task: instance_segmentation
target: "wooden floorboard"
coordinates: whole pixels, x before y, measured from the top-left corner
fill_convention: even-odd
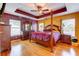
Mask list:
[[[79,47],[73,47],[67,44],[62,43],[58,43],[54,48],[54,52],[50,52],[50,48],[46,47],[36,43],[32,43],[28,41],[30,40],[25,40],[23,41],[19,40],[15,40],[10,43],[12,43],[11,46],[11,50],[9,51],[7,51],[0,53],[1,56],[79,56]]]

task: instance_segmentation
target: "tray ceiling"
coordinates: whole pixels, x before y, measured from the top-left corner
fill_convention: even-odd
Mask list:
[[[30,18],[36,20],[38,19],[32,17],[23,15],[15,12],[17,8],[18,9],[19,9],[34,15],[37,16],[41,15],[38,13],[40,12],[33,12],[30,10],[36,10],[37,9],[34,5],[34,3],[7,3],[6,5],[5,12],[8,13],[16,15],[21,16],[28,18]],[[79,10],[79,3],[46,3],[45,9],[46,8],[48,8],[54,10],[52,11],[60,9],[66,6],[67,10],[66,12],[60,13],[53,16],[58,16],[70,13],[74,12],[78,12]]]

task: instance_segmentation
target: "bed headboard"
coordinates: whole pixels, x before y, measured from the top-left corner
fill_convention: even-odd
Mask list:
[[[57,31],[61,32],[60,31],[60,26],[56,25],[53,25],[53,29],[52,30]],[[52,25],[47,25],[46,27],[45,25],[44,31],[51,31],[51,26]]]

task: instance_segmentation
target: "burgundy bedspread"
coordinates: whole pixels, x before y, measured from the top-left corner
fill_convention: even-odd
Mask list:
[[[36,39],[43,40],[44,41],[48,41],[49,40],[51,35],[49,34],[51,33],[45,32],[32,32],[31,34],[31,38]],[[57,42],[59,40],[60,36],[60,32],[53,32],[54,41]]]

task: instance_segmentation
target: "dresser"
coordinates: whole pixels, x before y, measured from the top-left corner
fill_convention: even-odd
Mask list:
[[[0,52],[7,50],[9,50],[11,48],[11,44],[10,35],[10,26],[9,25],[1,24],[0,25]]]

